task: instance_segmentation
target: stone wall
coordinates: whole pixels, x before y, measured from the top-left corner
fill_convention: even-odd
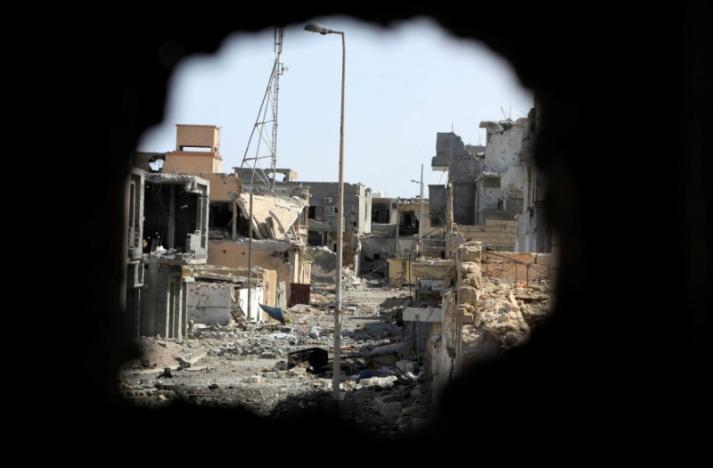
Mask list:
[[[482,275],[489,278],[496,278],[511,283],[523,283],[527,284],[531,281],[551,280],[551,267],[553,263],[553,258],[551,254],[547,253],[517,252],[501,251],[483,252],[482,267]]]
[[[486,220],[485,224],[469,226],[463,225],[457,225],[455,229],[456,234],[462,238],[462,242],[480,241],[484,250],[502,250],[511,251],[515,249],[516,231],[517,227],[515,221],[503,220]]]
[[[431,327],[428,343],[427,366],[432,400],[436,402],[444,386],[467,366],[480,361],[490,359],[511,348],[520,345],[528,339],[532,327],[544,320],[549,312],[549,287],[547,282],[535,282],[533,271],[543,272],[537,280],[548,279],[553,260],[550,254],[499,252],[483,252],[481,242],[471,241],[454,246],[455,285],[442,294],[442,320]],[[530,274],[531,285],[521,284],[518,279],[521,269],[525,275]],[[508,274],[512,275],[512,282],[500,280]]]
[[[398,287],[408,284],[415,284],[417,279],[438,279],[445,280],[446,285],[450,284],[451,280],[454,276],[454,264],[452,260],[438,260],[434,259],[417,261],[395,258],[388,258],[388,275],[390,287]]]

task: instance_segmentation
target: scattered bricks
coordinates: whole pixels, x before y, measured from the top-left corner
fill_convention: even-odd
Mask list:
[[[479,296],[478,290],[471,286],[461,286],[458,290],[458,304],[476,304],[478,300]]]

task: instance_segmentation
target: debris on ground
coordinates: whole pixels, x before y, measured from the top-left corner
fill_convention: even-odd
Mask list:
[[[302,414],[306,410],[329,409],[333,403],[332,372],[334,349],[334,284],[313,282],[311,286],[310,304],[298,304],[282,311],[286,319],[283,323],[273,320],[260,324],[232,321],[227,325],[191,323],[189,336],[182,341],[148,337],[140,340],[144,356],[125,365],[121,377],[120,389],[126,397],[139,404],[162,406],[178,400],[204,405],[227,406],[240,405],[260,415],[276,418],[288,418]],[[420,428],[429,420],[431,405],[423,353],[416,353],[415,337],[402,322],[401,313],[412,301],[408,288],[390,288],[371,280],[350,281],[351,272],[347,272],[343,300],[341,344],[341,382],[339,386],[343,399],[342,417],[348,418],[367,430],[389,437]],[[541,322],[549,311],[549,282],[514,285],[489,279],[484,281],[473,324],[464,326],[461,334],[464,350],[477,349],[480,355],[497,354],[526,340],[532,328]]]

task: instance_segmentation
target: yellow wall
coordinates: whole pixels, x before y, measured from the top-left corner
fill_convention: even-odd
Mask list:
[[[248,247],[247,243],[237,243],[233,241],[225,241],[213,240],[208,242],[208,264],[226,266],[234,268],[244,267],[248,267]],[[267,270],[271,270],[275,272],[275,279],[273,285],[274,296],[276,299],[277,285],[280,282],[285,282],[288,287],[290,280],[290,265],[284,262],[282,254],[278,252],[277,256],[273,256],[271,251],[257,249],[253,247],[252,256],[252,267],[258,266]]]
[[[415,283],[417,278],[428,279],[443,279],[447,281],[449,278],[454,277],[454,262],[450,261],[444,261],[436,263],[419,263],[411,261],[410,263],[406,260],[394,258],[387,259],[388,264],[389,282],[391,286],[399,286],[403,284]]]
[[[208,147],[218,150],[219,144],[219,130],[216,126],[208,125],[186,125],[178,124],[176,131],[176,150],[179,150],[181,146]]]
[[[200,173],[218,173],[222,172],[222,160],[218,158],[217,153],[209,152],[192,152],[174,151],[166,154],[166,160],[161,172],[168,173],[199,174]]]
[[[231,192],[238,194],[240,192],[241,188],[240,182],[236,174],[207,173],[199,173],[198,176],[209,181],[210,183],[210,201],[218,201],[227,202],[233,199],[230,195]]]

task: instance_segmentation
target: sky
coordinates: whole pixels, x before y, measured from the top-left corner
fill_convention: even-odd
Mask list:
[[[435,154],[436,133],[454,130],[466,144],[485,144],[485,130],[478,128],[480,121],[525,117],[532,106],[532,94],[521,86],[509,63],[478,42],[455,39],[429,19],[417,19],[385,29],[350,19],[334,17],[314,19],[332,29],[346,32],[346,95],[345,100],[344,173],[345,183],[361,183],[386,196],[415,197],[419,190],[420,166],[424,163],[424,184],[445,183],[446,175],[430,170],[430,160]],[[189,56],[178,65],[171,79],[164,123],[146,131],[139,144],[138,150],[161,152],[173,150],[175,146],[175,124],[201,124],[221,126],[221,149],[224,173],[240,165],[268,82],[274,59],[272,29],[256,34],[235,34],[228,37],[215,55]],[[285,29],[282,60],[287,69],[280,79],[277,166],[296,170],[303,181],[338,181],[340,99],[342,49],[339,35],[322,35],[304,31],[302,26],[292,26]],[[261,165],[268,168],[269,162],[265,159]]]

